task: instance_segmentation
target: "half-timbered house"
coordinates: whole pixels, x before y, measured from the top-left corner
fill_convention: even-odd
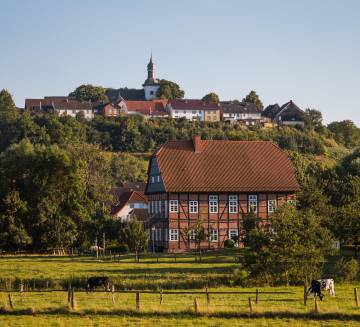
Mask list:
[[[148,198],[148,205],[149,219],[146,225],[150,232],[150,246],[155,245],[156,250],[168,252],[181,252],[197,248],[193,238],[192,229],[200,219],[207,236],[201,243],[201,249],[214,249],[223,247],[227,239],[235,239],[238,246],[242,246],[240,237],[243,233],[243,218],[247,213],[252,212],[265,224],[272,213],[282,204],[288,201],[294,201],[296,192],[300,190],[292,164],[286,153],[270,142],[262,141],[225,141],[201,140],[200,136],[196,136],[190,141],[168,141],[155,152],[149,162],[148,179],[146,190]]]

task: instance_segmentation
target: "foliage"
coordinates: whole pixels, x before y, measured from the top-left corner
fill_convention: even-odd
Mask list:
[[[219,97],[216,93],[212,92],[206,95],[202,98],[202,101],[209,103],[219,103],[220,101]]]
[[[321,226],[317,216],[311,211],[297,211],[295,207],[290,205],[285,205],[277,210],[271,217],[269,228],[262,227],[254,229],[250,234],[250,239],[249,248],[243,260],[244,267],[248,269],[252,278],[259,278],[265,282],[270,283],[274,283],[279,282],[288,284],[291,282],[297,282],[303,280],[309,280],[317,276],[325,260],[325,256],[331,252],[331,235],[328,230]]]
[[[230,239],[226,239],[224,243],[224,247],[227,248],[233,248],[235,247],[235,243],[234,240]]]
[[[243,100],[245,102],[247,102],[255,104],[257,108],[262,110],[264,107],[262,101],[261,102],[259,95],[255,92],[257,91],[252,90]]]
[[[322,113],[319,111],[315,109],[306,109],[304,118],[305,120],[305,124],[307,128],[312,129],[320,133],[323,132],[323,128],[322,121],[323,120]]]
[[[94,86],[90,84],[85,84],[87,85],[81,85],[74,90],[74,91],[69,94],[69,96],[74,98],[79,101],[104,102],[108,101],[108,97],[106,95],[106,90],[104,87],[100,86]]]
[[[15,104],[10,93],[5,89],[2,89],[0,92],[0,111],[13,111],[16,109]]]
[[[142,222],[138,221],[135,217],[129,221],[120,232],[120,241],[124,243],[128,246],[130,250],[135,252],[136,260],[138,260],[138,253],[146,249],[148,240],[148,234],[145,230]]]
[[[339,142],[350,148],[353,147],[360,146],[360,128],[359,128],[355,125],[353,121],[349,120],[346,120],[338,122],[333,122],[328,125],[328,129],[334,134],[334,138]]]
[[[351,282],[356,280],[360,272],[360,265],[358,260],[354,258],[350,259],[342,258],[336,262],[334,267],[335,273],[338,279],[342,281]]]
[[[160,85],[158,90],[156,96],[161,99],[180,99],[184,97],[184,91],[180,89],[180,87],[177,83],[163,79],[161,80],[160,81]]]

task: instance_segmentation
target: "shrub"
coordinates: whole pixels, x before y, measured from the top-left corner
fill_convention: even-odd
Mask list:
[[[356,280],[360,271],[359,263],[358,260],[357,260],[353,258],[349,260],[344,258],[341,258],[335,265],[335,269],[336,275],[339,279],[343,281],[350,282]]]
[[[233,272],[233,273],[230,278],[230,284],[233,285],[239,285],[243,287],[246,287],[248,284],[248,276],[249,278],[248,272],[242,269],[235,269]]]
[[[235,244],[235,242],[231,239],[227,239],[226,241],[225,239],[224,246],[226,248],[234,248]]]

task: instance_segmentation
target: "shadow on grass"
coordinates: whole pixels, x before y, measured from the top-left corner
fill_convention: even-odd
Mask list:
[[[157,317],[168,318],[166,317],[172,318],[176,317],[180,318],[193,317],[203,317],[228,319],[235,318],[245,318],[260,319],[264,318],[273,319],[287,319],[308,320],[327,321],[331,320],[350,321],[360,321],[360,314],[335,313],[295,312],[284,311],[274,312],[255,312],[251,313],[241,312],[200,312],[196,313],[192,311],[186,310],[171,312],[154,311],[146,312],[131,310],[72,310],[66,307],[53,308],[55,309],[37,310],[32,308],[17,310],[11,310],[3,308],[0,308],[0,314],[13,315],[49,315],[56,314],[80,316],[96,315],[101,316],[125,316],[153,318]]]

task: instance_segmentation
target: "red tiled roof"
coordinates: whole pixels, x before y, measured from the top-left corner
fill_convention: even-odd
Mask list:
[[[199,151],[195,152],[193,141],[167,141],[155,154],[164,184],[166,192],[288,192],[299,191],[299,185],[295,177],[293,165],[285,152],[270,142],[264,141],[227,141],[197,140],[201,143],[197,145]]]
[[[28,109],[39,109],[42,107],[51,107],[55,109],[66,109],[71,110],[75,109],[80,110],[89,110],[93,109],[90,102],[83,102],[68,98],[56,97],[46,97],[43,99],[26,99],[25,102],[25,108]]]
[[[169,102],[172,108],[178,110],[219,110],[221,106],[217,103],[211,102],[205,102],[201,100],[193,99],[173,99],[175,100],[170,100]]]
[[[126,105],[129,112],[135,112],[140,113],[146,115],[167,115],[167,113],[165,109],[167,102],[167,100],[153,100],[149,101],[126,101]]]

